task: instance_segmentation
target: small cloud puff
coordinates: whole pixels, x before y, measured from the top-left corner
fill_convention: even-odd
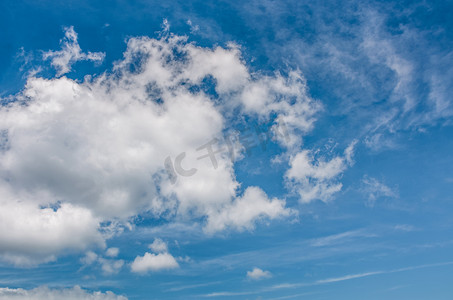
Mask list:
[[[251,271],[247,271],[247,278],[251,279],[252,280],[259,280],[272,277],[272,274],[268,271],[264,271],[261,269],[256,267]]]
[[[179,267],[179,265],[175,259],[171,254],[167,253],[152,254],[152,253],[147,252],[142,256],[137,256],[134,261],[131,265],[131,271],[138,273],[145,273],[149,271],[157,271],[169,269],[174,269]]]
[[[153,243],[149,245],[149,248],[157,254],[147,252],[142,256],[137,256],[131,265],[131,271],[137,273],[146,273],[149,271],[157,271],[173,269],[179,268],[179,265],[175,258],[168,252],[168,246],[163,240],[156,238]]]
[[[153,243],[149,245],[149,248],[153,251],[157,253],[167,252],[168,250],[167,244],[161,239],[157,238],[153,241]]]
[[[110,257],[114,258],[112,257],[117,257],[119,253],[119,249],[114,247],[113,247],[106,249],[106,256]]]

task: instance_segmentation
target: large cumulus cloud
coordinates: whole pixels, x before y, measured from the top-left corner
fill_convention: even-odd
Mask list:
[[[277,73],[271,77],[251,72],[241,58],[240,48],[233,43],[224,48],[203,48],[187,41],[187,37],[176,36],[164,31],[160,38],[139,37],[130,39],[122,60],[116,62],[112,70],[95,77],[87,76],[81,82],[66,77],[44,78],[35,75],[30,76],[22,92],[14,96],[14,100],[0,107],[0,130],[2,134],[0,158],[0,189],[5,221],[0,223],[0,256],[18,264],[48,261],[63,251],[81,250],[94,245],[104,248],[105,224],[125,224],[137,214],[146,213],[155,217],[178,218],[193,218],[204,221],[206,231],[212,233],[220,230],[252,228],[256,220],[292,216],[294,211],[286,207],[284,199],[269,199],[261,187],[244,187],[244,195],[237,194],[240,183],[235,179],[234,164],[227,152],[216,153],[214,164],[202,146],[216,140],[228,126],[226,116],[238,111],[278,125],[283,122],[287,125],[289,140],[277,140],[289,148],[301,144],[300,133],[310,130],[320,106],[307,95],[305,82],[299,71],[292,71],[287,76]],[[85,55],[74,56],[73,49],[79,49],[73,27],[65,33],[71,44],[47,58],[69,57],[71,59],[58,60],[58,75],[80,59],[87,59]],[[189,176],[168,177],[168,163],[173,164],[182,154],[184,159],[180,168],[196,170]],[[40,255],[28,249],[27,242],[33,241]],[[213,78],[215,93],[208,91],[207,82]],[[220,140],[211,147],[218,149],[226,145]],[[64,239],[65,235],[71,235],[75,240]]]

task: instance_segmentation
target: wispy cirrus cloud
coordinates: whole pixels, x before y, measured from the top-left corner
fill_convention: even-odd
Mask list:
[[[365,193],[368,197],[367,205],[374,206],[376,201],[380,198],[384,197],[385,198],[398,198],[398,192],[395,188],[391,188],[383,183],[379,181],[375,178],[367,176],[364,176],[362,180],[363,187],[361,192]]]
[[[453,265],[453,262],[442,262],[440,263],[420,265],[396,269],[384,271],[375,271],[360,273],[344,275],[344,276],[321,279],[312,282],[290,283],[284,283],[275,285],[270,287],[266,287],[256,290],[251,291],[233,292],[214,292],[202,296],[206,297],[212,297],[233,296],[244,295],[259,294],[263,294],[277,290],[286,289],[293,289],[314,286],[321,285],[325,285],[345,281],[353,280],[375,276],[409,271],[427,268],[443,267],[446,266]],[[285,299],[285,297],[281,298],[275,298],[278,299]]]

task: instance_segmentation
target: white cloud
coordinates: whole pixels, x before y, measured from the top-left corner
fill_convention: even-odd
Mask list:
[[[356,141],[354,141],[346,148],[342,156],[337,156],[329,160],[322,158],[315,159],[313,151],[304,150],[291,157],[290,162],[290,167],[285,176],[291,186],[300,196],[301,203],[308,203],[317,199],[324,201],[329,200],[333,195],[341,190],[342,186],[338,179],[348,166],[353,163],[352,158]]]
[[[222,230],[229,227],[239,230],[249,229],[249,230],[254,228],[255,222],[261,219],[273,219],[287,217],[296,214],[296,211],[285,207],[285,201],[277,198],[269,199],[263,190],[257,187],[248,187],[245,191],[242,197],[237,198],[230,204],[223,207],[217,211],[210,214],[206,228],[206,232],[214,232]]]
[[[272,277],[272,274],[268,271],[264,271],[261,269],[256,267],[251,271],[247,271],[247,277],[250,279],[254,280],[258,280]]]
[[[271,77],[262,77],[246,85],[242,91],[241,96],[241,101],[244,111],[251,114],[255,114],[262,118],[269,118],[271,114],[276,114],[274,130],[274,136],[276,140],[286,147],[294,149],[300,146],[302,142],[301,137],[313,128],[316,113],[321,110],[321,104],[310,97],[307,90],[306,82],[302,75],[297,71],[291,71],[286,78],[278,73]],[[281,132],[282,127],[285,132]]]
[[[106,256],[110,258],[105,258],[91,251],[86,252],[84,257],[79,260],[86,266],[95,266],[100,267],[104,275],[117,274],[121,269],[125,263],[123,259],[112,259],[119,254],[119,248],[108,248],[106,251]]]
[[[74,30],[73,26],[65,27],[65,38],[61,42],[62,50],[58,51],[48,51],[43,54],[44,60],[51,59],[51,63],[58,71],[57,75],[60,76],[71,71],[71,67],[75,62],[83,60],[88,60],[96,62],[100,62],[104,59],[105,55],[104,53],[96,52],[92,52],[84,53],[82,52],[77,40],[78,38],[77,34]]]
[[[102,272],[106,275],[115,274],[116,274],[120,271],[123,266],[125,262],[121,259],[117,260],[113,259],[109,259],[99,258],[99,264],[100,262]]]
[[[375,10],[365,9],[362,17],[363,23],[361,37],[362,41],[360,47],[369,60],[373,64],[373,68],[379,68],[384,73],[386,68],[393,73],[395,80],[390,80],[391,91],[388,111],[378,115],[387,115],[384,119],[377,117],[375,130],[381,127],[390,133],[408,128],[415,128],[419,129],[427,125],[433,125],[444,119],[451,117],[453,113],[451,97],[449,97],[451,88],[449,84],[453,75],[451,68],[451,59],[453,52],[431,42],[431,37],[434,32],[422,30],[409,24],[400,25],[398,33],[389,31],[387,26],[388,16]],[[430,61],[429,65],[425,65],[422,61]],[[424,60],[418,58],[423,54]],[[407,9],[405,13],[411,14]],[[418,47],[409,46],[414,44]]]
[[[179,265],[176,260],[171,254],[167,253],[162,253],[154,254],[147,252],[142,256],[137,256],[131,265],[131,271],[138,273],[145,273],[149,271],[158,271],[179,268]]]
[[[434,54],[430,57],[430,61],[432,64],[426,75],[430,88],[428,96],[428,104],[431,109],[428,113],[423,114],[422,121],[427,123],[431,123],[437,119],[449,119],[453,114],[453,102],[450,95],[452,94],[453,89],[450,83],[453,77],[453,73],[451,63],[453,60],[453,51],[445,49],[441,49],[438,53]]]
[[[113,247],[106,249],[106,256],[111,257],[117,257],[119,253],[119,248]]]
[[[375,133],[366,137],[365,136],[364,144],[370,149],[378,152],[379,151],[390,149],[396,149],[401,146],[396,142],[396,138],[389,134],[384,135],[383,133]],[[383,122],[387,122],[387,120]]]
[[[368,199],[367,204],[370,206],[374,206],[376,200],[383,197],[390,198],[398,198],[398,193],[396,190],[389,187],[375,178],[366,176],[362,180],[363,186],[362,191],[368,195]]]
[[[59,289],[50,289],[47,287],[44,286],[29,290],[22,289],[0,288],[0,299],[3,300],[61,300],[59,299],[71,300],[127,300],[127,298],[123,296],[119,296],[109,291],[104,293],[99,291],[91,292],[85,290],[78,286],[74,286],[73,288]]]
[[[334,245],[339,244],[351,243],[351,241],[357,238],[367,238],[374,237],[377,235],[369,233],[363,230],[355,230],[353,231],[349,231],[323,237],[313,239],[311,243],[310,244],[315,247],[330,247]]]
[[[164,270],[175,269],[180,267],[177,261],[168,251],[168,246],[163,240],[156,238],[153,243],[149,245],[149,248],[157,254],[147,252],[142,256],[137,256],[131,265],[131,271],[137,273],[145,273],[149,271],[153,271],[154,272]]]
[[[0,154],[0,184],[4,205],[5,223],[0,222],[0,255],[18,263],[30,259],[38,262],[50,260],[64,251],[84,251],[91,245],[103,245],[108,235],[101,236],[98,230],[109,232],[111,228],[100,227],[107,221],[117,224],[126,224],[128,219],[142,212],[146,212],[158,217],[165,213],[185,218],[205,218],[210,232],[227,228],[250,229],[257,219],[284,217],[290,214],[283,200],[269,199],[259,188],[249,187],[243,197],[238,197],[234,167],[228,153],[216,154],[218,166],[214,167],[210,159],[198,159],[207,151],[196,149],[222,134],[226,126],[223,114],[233,107],[242,106],[241,97],[249,90],[257,91],[265,82],[270,84],[261,107],[244,108],[248,114],[254,110],[264,117],[274,111],[278,116],[277,123],[284,122],[292,134],[294,127],[303,132],[311,127],[315,104],[305,95],[305,84],[299,72],[292,72],[288,78],[279,74],[270,78],[250,73],[241,58],[239,47],[231,43],[227,48],[203,48],[187,42],[187,38],[164,33],[161,39],[142,37],[130,39],[123,60],[117,62],[112,72],[93,78],[88,75],[82,83],[63,77],[47,79],[30,76],[22,93],[15,96],[16,101],[0,108],[1,149]],[[75,60],[97,58],[80,51],[75,32],[69,27],[61,52],[48,52],[47,56],[64,74]],[[188,177],[178,175],[174,184],[167,175],[164,163],[168,157],[173,161],[183,152],[187,153],[182,164],[185,169],[195,168],[197,173]],[[219,99],[203,91],[203,78],[214,77]],[[30,231],[27,224],[15,220],[34,219],[36,224]],[[36,241],[38,251],[32,247],[28,248],[29,241]],[[41,209],[50,205],[59,209]],[[32,258],[39,251],[40,259]],[[14,238],[10,237],[9,232],[15,232]],[[43,226],[49,221],[52,226]]]
[[[192,34],[196,34],[199,30],[200,29],[198,25],[194,25],[192,21],[189,19],[185,22],[190,26],[190,30]]]
[[[403,101],[403,112],[406,112],[414,108],[416,102],[416,98],[414,94],[413,83],[413,79],[414,67],[412,63],[404,58],[396,49],[391,38],[384,35],[386,35],[382,30],[382,25],[385,21],[380,15],[373,11],[367,11],[365,14],[366,21],[363,27],[363,40],[361,47],[370,59],[372,63],[377,64],[384,65],[393,72],[396,78],[396,82],[393,89],[391,97],[393,101]]]
[[[168,251],[168,248],[166,243],[162,240],[158,238],[156,238],[153,242],[153,243],[149,245],[149,248],[153,251],[157,253],[166,252]]]
[[[393,226],[394,230],[398,231],[409,232],[415,231],[417,229],[413,226],[408,224],[398,224],[398,225]]]
[[[333,12],[328,5],[309,5],[312,11],[317,11],[308,26],[316,29],[316,37],[309,41],[287,31],[282,31],[283,26],[274,26],[274,34],[281,37],[275,41],[263,40],[260,46],[268,54],[268,58],[275,63],[281,62],[283,57],[293,57],[297,64],[307,75],[311,82],[324,85],[329,109],[334,115],[342,115],[351,122],[351,130],[360,132],[360,136],[368,136],[366,145],[372,146],[376,150],[381,150],[393,145],[394,141],[387,145],[389,138],[410,128],[421,130],[425,127],[448,122],[453,114],[453,103],[451,99],[453,74],[452,61],[453,52],[438,41],[445,37],[446,32],[439,28],[421,28],[409,21],[420,8],[418,3],[397,12],[398,16],[405,16],[406,20],[394,25],[390,20],[395,20],[395,9],[390,7],[384,8],[370,4],[347,3],[342,6],[342,15],[348,18],[340,18],[337,11]],[[252,15],[266,16],[278,22],[284,20],[287,11],[275,8],[273,4],[263,4],[263,11],[254,11]],[[256,28],[263,33],[273,29],[256,21],[250,14],[255,5],[245,4],[248,9],[241,9],[247,12],[243,17],[248,25]],[[334,28],[339,28],[347,35],[339,34]],[[348,21],[349,16],[357,21],[353,24]],[[429,4],[423,4],[425,9],[432,9]],[[379,145],[372,141],[379,139]]]
[[[83,264],[90,265],[97,261],[98,259],[98,255],[92,251],[88,251],[83,258],[80,259],[80,260]]]
[[[104,239],[98,230],[99,221],[90,210],[70,203],[64,203],[51,207],[40,207],[34,198],[40,196],[42,201],[49,199],[45,193],[39,193],[32,195],[24,193],[19,195],[15,194],[5,186],[0,185],[0,204],[2,208],[0,212],[0,254],[3,259],[18,265],[28,265],[55,260],[55,254],[73,250],[81,251],[93,245],[104,246]]]

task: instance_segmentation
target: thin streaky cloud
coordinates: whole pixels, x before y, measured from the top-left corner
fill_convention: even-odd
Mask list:
[[[281,289],[298,288],[318,285],[322,285],[332,283],[345,281],[362,278],[378,275],[395,273],[409,271],[419,269],[445,266],[449,265],[453,265],[453,260],[448,262],[437,263],[431,264],[427,264],[402,268],[397,269],[388,271],[377,271],[354,274],[347,275],[339,277],[330,278],[319,280],[309,283],[285,283],[273,286],[269,288],[262,289],[254,291],[242,292],[215,292],[204,295],[201,296],[206,297],[234,296],[247,295],[263,293],[269,292]],[[275,299],[287,299],[285,298],[272,298]]]
[[[198,284],[188,285],[177,287],[171,288],[166,291],[168,292],[175,292],[190,289],[209,286],[224,283],[221,281],[216,281],[214,282],[202,283]]]
[[[279,297],[273,298],[269,298],[269,300],[275,300],[290,299],[297,298],[301,297],[314,295],[322,293],[323,293],[327,292],[325,291],[321,292],[311,292],[301,293],[290,295]]]
[[[300,287],[318,285],[344,281],[361,278],[378,275],[395,273],[408,271],[426,268],[438,267],[450,265],[453,265],[453,260],[448,262],[437,263],[431,264],[427,264],[421,265],[402,268],[386,271],[375,271],[355,274],[351,274],[339,277],[329,278],[320,280],[310,283],[286,283],[273,286],[271,289],[295,288]]]

